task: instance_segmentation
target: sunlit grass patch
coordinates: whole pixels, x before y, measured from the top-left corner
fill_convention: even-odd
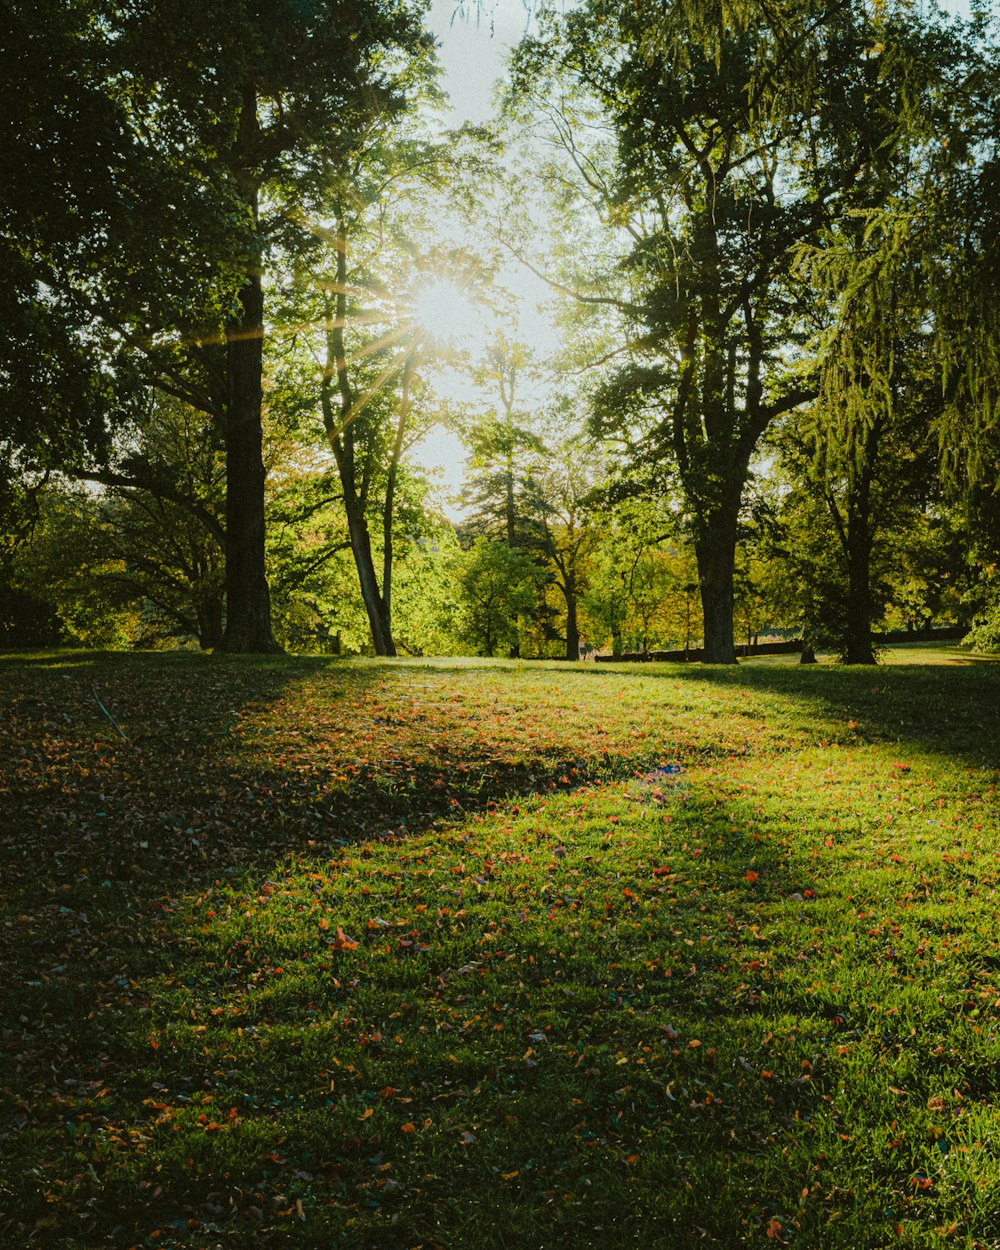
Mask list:
[[[58,726],[67,683],[53,673],[20,680],[9,694],[17,728],[7,755],[28,782],[42,754],[52,772],[16,799],[26,822],[5,853],[37,873],[6,873],[5,935],[11,978],[0,1057],[5,1103],[4,1235],[43,1246],[668,1246],[794,1243],[817,1246],[987,1244],[997,1229],[1000,942],[997,927],[996,721],[982,714],[999,692],[992,670],[841,672],[631,668],[623,672],[527,665],[300,665],[240,666],[238,682],[132,661],[97,673],[138,747],[115,744],[98,717]]]

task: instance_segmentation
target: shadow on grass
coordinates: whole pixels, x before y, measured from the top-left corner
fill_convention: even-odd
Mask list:
[[[256,869],[199,906],[175,897],[142,933],[139,950],[109,935],[88,1009],[46,1047],[49,1064],[26,1089],[32,1109],[16,1138],[36,1174],[15,1193],[15,1230],[41,1245],[116,1246],[145,1240],[178,1247],[210,1244],[374,1247],[688,1245],[693,1228],[706,1244],[730,1246],[788,1206],[809,1175],[804,1161],[780,1168],[780,1148],[794,1131],[805,1140],[831,1132],[823,1079],[803,1081],[801,1063],[834,1028],[835,1007],[820,995],[804,1008],[759,934],[761,890],[745,881],[751,856],[743,840],[724,833],[734,813],[692,797],[684,806],[683,829],[712,850],[712,863],[682,855],[649,889],[640,847],[619,848],[598,833],[578,844],[550,883],[516,891],[523,879],[471,868],[472,845],[434,904],[450,906],[417,940],[397,922],[420,870],[405,841],[370,850],[356,880],[366,899],[323,896],[350,854]],[[758,843],[754,867],[775,902],[802,885],[800,865]],[[73,1006],[52,983],[37,987],[33,1016],[59,1026]],[[761,1070],[776,1063],[765,1037],[790,1017],[796,1024],[781,1071],[762,1088]],[[316,899],[334,918],[328,931],[300,915]],[[359,945],[338,948],[339,920]],[[47,1138],[49,1150],[32,1158],[29,1143]],[[792,926],[806,925],[805,905],[797,902]],[[512,834],[538,846],[535,833],[517,827]],[[243,920],[221,920],[216,909],[231,908]],[[138,903],[116,892],[108,904]],[[520,913],[505,901],[513,887]]]
[[[330,730],[398,676],[392,668],[302,661],[189,669],[168,661],[154,669],[95,661],[83,686],[48,674],[13,691],[11,737],[22,787],[0,795],[6,900],[3,934],[8,982],[2,1036],[6,1235],[18,1244],[93,1250],[104,1246],[484,1247],[732,1246],[795,1228],[808,1245],[862,1245],[890,1230],[885,1211],[912,1198],[909,1165],[865,1193],[864,1131],[892,1118],[898,1098],[883,1080],[866,1091],[867,1109],[846,1095],[837,1047],[865,1049],[873,1064],[917,1027],[921,1046],[945,1034],[971,977],[937,984],[935,971],[890,1022],[879,1013],[896,973],[881,938],[866,938],[837,971],[849,990],[820,973],[832,896],[850,883],[818,881],[814,852],[788,834],[812,816],[791,794],[767,808],[777,774],[741,773],[744,793],[620,786],[661,743],[583,757],[568,748],[522,763],[484,753],[451,768],[384,754],[364,760],[300,749],[286,731],[261,737],[270,709],[296,692],[297,678],[323,672]],[[833,726],[858,704],[883,736],[938,688],[905,680],[885,694],[886,672],[794,675],[670,668],[670,679],[780,694]],[[120,744],[87,699],[92,680],[131,738]],[[604,672],[560,668],[560,680],[602,682]],[[727,745],[709,734],[701,758],[723,758]],[[934,1075],[961,1081],[964,1059]],[[849,859],[858,832],[837,835]],[[989,1063],[969,1053],[981,1085]],[[940,1214],[928,1201],[921,1232]]]

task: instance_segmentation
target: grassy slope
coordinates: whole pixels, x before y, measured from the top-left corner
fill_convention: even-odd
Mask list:
[[[1000,666],[888,667],[873,671],[749,664],[738,669],[236,660],[82,655],[10,657],[0,664],[0,936],[6,983],[0,1009],[0,1247],[108,1247],[581,1247],[788,1244],[829,1247],[995,1244],[1000,1234],[1000,944],[997,923]],[[129,736],[123,742],[95,704],[95,690]]]

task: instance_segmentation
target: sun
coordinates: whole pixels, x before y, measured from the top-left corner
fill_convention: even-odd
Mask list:
[[[426,278],[413,296],[411,306],[413,323],[421,337],[445,349],[458,349],[475,350],[484,344],[489,334],[486,311],[470,297],[467,289],[453,280],[440,276]]]

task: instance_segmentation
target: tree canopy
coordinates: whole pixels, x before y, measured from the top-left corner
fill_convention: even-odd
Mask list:
[[[397,608],[408,647],[578,656],[582,649],[676,650],[731,664],[740,635],[795,632],[860,664],[875,661],[879,630],[904,620],[992,620],[997,480],[997,100],[991,21],[906,8],[785,0],[775,5],[588,1],[535,7],[510,62],[505,103],[491,126],[446,132],[425,5],[415,0],[13,2],[1,16],[3,91],[18,102],[0,143],[7,180],[0,194],[0,450],[3,596],[77,639],[88,629],[33,577],[29,554],[91,518],[106,555],[54,580],[84,604],[128,604],[134,641],[189,637],[222,650],[271,650],[307,640],[395,655]],[[509,273],[520,265],[548,283],[560,345],[541,348],[520,328]],[[465,486],[449,504],[419,464],[420,444],[436,426],[466,447]],[[489,328],[457,349],[426,319],[481,317]]]

